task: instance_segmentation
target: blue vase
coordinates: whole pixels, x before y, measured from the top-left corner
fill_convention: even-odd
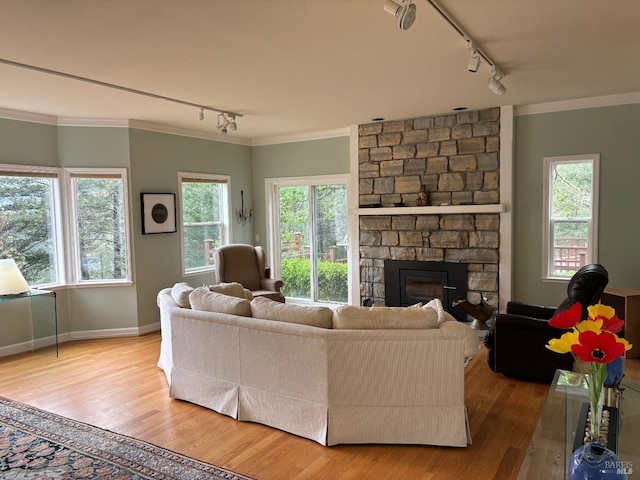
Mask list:
[[[613,360],[611,363],[607,364],[607,376],[604,383],[604,387],[611,387],[619,385],[624,375],[624,358],[621,356]]]
[[[582,446],[575,450],[572,455],[569,464],[569,480],[627,480],[625,464],[621,461],[614,452],[608,449],[598,442],[593,442]]]

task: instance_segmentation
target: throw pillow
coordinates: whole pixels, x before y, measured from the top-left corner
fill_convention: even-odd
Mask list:
[[[174,300],[180,307],[185,308],[191,308],[189,300],[189,294],[195,289],[185,282],[181,282],[174,285],[171,291],[171,295]]]
[[[336,309],[333,316],[333,329],[420,329],[437,328],[438,324],[437,314],[434,309],[410,307],[395,307],[373,308],[358,306],[345,305]]]
[[[331,328],[333,311],[326,307],[322,307],[288,304],[275,301],[262,297],[255,297],[251,302],[251,307],[252,317],[257,318],[308,325],[324,328]]]
[[[214,285],[209,285],[208,287],[210,291],[239,298],[247,298],[246,296],[244,287],[240,283],[234,282],[228,283],[221,283]]]
[[[193,290],[189,296],[189,300],[191,304],[192,309],[206,311],[249,317],[251,316],[251,308],[249,300],[210,291],[208,287],[200,287]]]

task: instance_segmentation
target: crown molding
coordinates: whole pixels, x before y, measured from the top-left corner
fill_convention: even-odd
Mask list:
[[[48,115],[31,112],[22,111],[9,109],[5,108],[0,108],[0,118],[4,119],[21,121],[51,125],[57,125],[57,117],[55,116]]]
[[[69,126],[92,127],[104,127],[127,128],[129,127],[129,121],[125,119],[103,118],[75,117],[58,117],[57,122],[57,126]]]
[[[256,138],[251,141],[251,146],[264,146],[278,144],[290,143],[341,137],[350,136],[350,128],[345,128],[297,134],[285,135],[269,137]]]
[[[584,109],[602,107],[640,103],[640,92],[633,92],[624,94],[612,95],[579,99],[545,103],[519,106],[515,106],[514,113],[516,116],[520,116],[547,113]]]
[[[131,128],[159,133],[163,133],[194,138],[217,141],[221,142],[247,146],[251,146],[251,139],[240,138],[209,132],[200,131],[165,125],[146,122],[138,120],[129,120],[129,127]]]

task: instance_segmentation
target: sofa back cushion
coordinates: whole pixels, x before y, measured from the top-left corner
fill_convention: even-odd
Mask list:
[[[374,308],[359,306],[344,305],[336,309],[333,316],[333,329],[425,329],[438,327],[438,314],[436,310],[432,308],[422,307],[394,307]]]
[[[332,322],[333,311],[327,307],[299,305],[283,303],[275,301],[262,297],[255,297],[251,302],[251,312],[253,317],[262,319],[294,323],[325,328],[331,328]]]
[[[189,296],[189,299],[192,309],[213,312],[230,314],[248,317],[251,317],[251,310],[250,301],[244,298],[240,298],[210,291],[209,287],[200,287],[193,290]]]

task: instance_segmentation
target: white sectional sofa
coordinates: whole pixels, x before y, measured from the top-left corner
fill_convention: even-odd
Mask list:
[[[240,420],[260,423],[313,440],[323,445],[358,443],[421,444],[465,447],[470,441],[464,397],[464,360],[478,352],[479,342],[475,332],[446,313],[437,300],[422,307],[393,308],[339,307],[335,312],[327,308],[284,304],[265,299],[247,299],[210,291],[205,286],[194,290],[183,283],[159,292],[157,301],[161,311],[162,340],[159,367],[163,369],[170,387],[170,396],[197,404]]]

